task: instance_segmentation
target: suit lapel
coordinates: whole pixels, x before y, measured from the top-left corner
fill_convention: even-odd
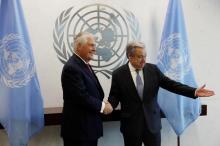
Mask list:
[[[101,85],[98,79],[98,78],[95,73],[93,69],[91,67],[91,70],[92,72],[89,71],[92,79],[94,80],[98,89],[100,89],[101,93],[102,91],[102,93],[104,97],[104,93]]]
[[[122,74],[125,78],[126,82],[125,87],[127,87],[129,92],[130,90],[131,92],[129,93],[131,93],[130,97],[137,99],[141,101],[140,97],[139,96],[134,82],[129,68],[128,63],[125,65],[125,68],[123,74]]]
[[[146,95],[147,91],[148,88],[149,90],[149,84],[150,86],[149,82],[150,72],[147,64],[146,63],[143,69],[144,84],[143,98],[143,99],[147,97]]]
[[[103,89],[102,88],[97,77],[94,72],[92,68],[91,67],[91,72],[88,67],[85,63],[85,62],[82,61],[78,56],[74,54],[73,57],[76,61],[77,63],[78,61],[79,66],[83,66],[81,68],[84,73],[92,80],[93,80],[96,86],[101,92],[102,95],[104,95]]]

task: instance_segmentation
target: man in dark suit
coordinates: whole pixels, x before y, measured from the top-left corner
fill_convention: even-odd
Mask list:
[[[109,98],[108,100],[114,108],[118,105],[119,101],[121,104],[121,131],[123,135],[124,139],[125,146],[141,146],[143,142],[147,146],[161,146],[161,136],[160,131],[161,127],[160,110],[159,106],[157,102],[157,96],[159,87],[161,87],[172,92],[186,96],[194,99],[200,96],[210,96],[214,95],[214,92],[203,88],[204,86],[198,89],[188,86],[172,80],[164,75],[155,65],[145,62],[146,56],[145,48],[143,43],[139,42],[132,42],[127,45],[126,51],[129,62],[119,68],[113,72],[112,79],[112,83]]]
[[[69,59],[65,65],[64,65],[61,78],[63,91],[63,98],[64,102],[63,107],[63,111],[61,127],[61,135],[64,142],[64,146],[97,146],[98,138],[102,136],[103,134],[102,119],[101,121],[100,113],[108,114],[113,110],[111,106],[108,102],[103,102],[104,95],[103,90],[95,74],[91,68],[88,63],[93,57],[96,51],[95,46],[95,40],[92,34],[84,32],[77,35],[74,41],[74,52],[73,56]]]

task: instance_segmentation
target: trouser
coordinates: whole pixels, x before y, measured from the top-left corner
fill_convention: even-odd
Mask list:
[[[98,140],[75,140],[63,139],[64,145],[65,146],[97,146]]]
[[[151,131],[146,130],[141,136],[127,136],[123,135],[124,139],[124,145],[127,146],[142,146],[142,144],[143,142],[145,146],[161,146],[161,136],[160,132],[159,132],[155,134],[150,132]]]

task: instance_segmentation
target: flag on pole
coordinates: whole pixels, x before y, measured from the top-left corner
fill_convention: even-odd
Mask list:
[[[185,28],[184,17],[181,4],[181,0],[170,0],[168,7],[164,26],[161,41],[160,47],[158,53],[157,60],[157,64],[160,69],[164,74],[172,79],[191,86],[195,87],[197,86],[195,81],[194,74],[192,68],[189,49],[188,48],[187,34]],[[170,92],[160,88],[158,96],[158,102],[168,121],[171,125],[177,135],[181,135],[185,128],[195,120],[200,115],[201,109],[201,104],[199,98],[193,99],[178,95]]]
[[[5,129],[8,135],[9,141],[11,146],[27,146],[30,138],[32,136],[43,128],[44,124],[44,118],[43,103],[38,80],[36,72],[32,49],[27,30],[20,2],[20,0],[0,0],[0,122]]]

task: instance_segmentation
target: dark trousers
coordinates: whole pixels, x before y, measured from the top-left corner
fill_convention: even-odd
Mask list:
[[[124,141],[124,145],[127,146],[142,146],[142,144],[143,142],[145,146],[161,146],[161,135],[160,131],[157,133],[152,133],[149,131],[145,121],[144,114],[137,114],[135,118],[133,118],[135,122],[133,122],[133,124],[126,127],[127,128],[131,131],[127,132],[129,131],[123,133]],[[129,120],[128,122],[130,122]]]
[[[142,144],[143,142],[145,146],[161,146],[161,136],[160,132],[155,134],[150,133],[152,132],[147,131],[145,132],[144,132],[142,136],[127,136],[123,135],[124,139],[124,145],[127,146],[142,146]]]
[[[65,146],[97,146],[98,140],[85,140],[83,141],[79,140],[75,140],[63,139],[64,145]]]

